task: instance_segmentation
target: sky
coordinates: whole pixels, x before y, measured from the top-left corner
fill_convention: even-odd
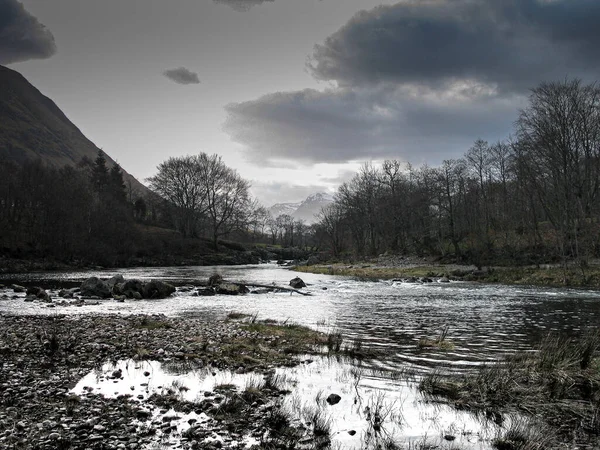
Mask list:
[[[141,181],[155,174],[157,165],[168,158],[203,152],[220,154],[225,163],[251,182],[253,195],[266,206],[279,202],[296,202],[315,192],[334,192],[340,183],[349,179],[364,162],[378,163],[386,159],[436,166],[445,159],[460,158],[478,137],[493,142],[510,137],[519,109],[526,106],[530,89],[544,82],[576,77],[591,82],[600,78],[600,0],[101,0],[0,0],[0,63],[18,71],[59,106],[84,134]]]

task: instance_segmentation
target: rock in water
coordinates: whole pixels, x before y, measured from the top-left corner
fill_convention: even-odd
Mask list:
[[[160,281],[154,281],[154,280],[144,284],[142,292],[144,298],[155,299],[160,299],[165,298],[169,296],[176,291],[176,288],[172,285],[168,283]]]
[[[341,398],[342,397],[337,394],[330,394],[327,398],[326,400],[329,405],[334,405],[340,402]]]
[[[306,285],[302,279],[298,277],[296,277],[291,280],[290,279],[289,285],[294,288],[296,289],[300,289],[301,288],[306,287]]]
[[[218,294],[233,295],[245,294],[249,291],[247,287],[243,285],[234,284],[230,283],[222,283],[216,287],[216,291]]]
[[[82,283],[81,288],[81,294],[84,296],[96,296],[102,298],[106,298],[111,297],[111,290],[107,283],[96,277],[90,277]]]

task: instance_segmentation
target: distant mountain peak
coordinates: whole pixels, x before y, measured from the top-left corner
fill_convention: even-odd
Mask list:
[[[315,223],[317,220],[315,216],[320,212],[322,208],[333,202],[333,195],[323,192],[313,194],[309,195],[306,199],[300,202],[292,203],[279,203],[271,206],[269,209],[270,214],[274,217],[284,214],[290,215],[297,220],[301,220],[308,224]]]

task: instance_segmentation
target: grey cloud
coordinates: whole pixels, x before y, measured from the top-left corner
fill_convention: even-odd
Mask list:
[[[600,2],[593,0],[423,0],[404,2],[358,13],[344,26],[316,47],[309,61],[309,69],[316,78],[323,80],[334,80],[345,87],[385,82],[398,83],[418,83],[442,89],[458,80],[474,80],[496,86],[502,91],[523,92],[544,80],[561,79],[568,75],[589,78],[597,77],[600,66],[598,51],[600,44]]]
[[[225,4],[229,6],[238,11],[247,11],[252,7],[267,2],[272,2],[275,0],[212,0],[216,3],[220,3]]]
[[[449,93],[442,93],[412,86],[397,87],[380,86],[368,89],[333,89],[322,92],[308,89],[302,91],[270,94],[253,101],[231,104],[226,107],[228,117],[223,128],[234,140],[245,145],[250,160],[263,164],[281,164],[284,160],[311,165],[318,162],[339,163],[355,160],[376,159],[391,157],[418,163],[443,159],[464,152],[477,137],[493,140],[506,137],[516,116],[516,108],[521,98],[499,96],[492,92],[486,93],[469,86]]]
[[[200,82],[199,78],[197,73],[193,72],[188,69],[184,67],[179,67],[179,68],[167,70],[163,72],[163,75],[176,83],[185,85],[192,84],[199,84]]]
[[[33,16],[27,12],[22,4],[16,0],[0,0],[0,64],[6,64],[33,59],[41,59],[51,57],[56,51],[56,46],[52,33]]]

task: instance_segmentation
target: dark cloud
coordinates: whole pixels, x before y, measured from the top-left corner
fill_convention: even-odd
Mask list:
[[[252,161],[263,164],[282,165],[282,160],[308,164],[320,162],[341,163],[354,160],[377,159],[389,157],[400,158],[417,163],[443,159],[465,151],[478,136],[491,140],[506,137],[516,116],[515,98],[502,97],[475,86],[457,86],[452,91],[442,93],[412,86],[396,87],[376,87],[369,89],[333,89],[322,92],[311,90],[271,94],[253,101],[231,104],[226,107],[228,115],[224,128],[234,140],[246,145],[249,157]]]
[[[596,78],[600,69],[598,50],[600,46],[600,2],[592,0],[415,0],[377,8],[359,13],[321,45],[317,45],[309,62],[309,68],[316,79],[335,80],[341,85],[352,86],[384,82],[399,83],[418,83],[441,89],[458,80],[474,80],[496,86],[503,91],[523,92],[544,80],[561,79],[567,75]]]
[[[263,164],[281,164],[282,160],[295,160],[308,164],[318,162],[342,162],[393,157],[415,162],[435,164],[446,158],[459,157],[480,137],[491,141],[508,137],[519,107],[525,106],[528,90],[543,81],[577,77],[596,80],[600,72],[600,0],[407,0],[391,6],[383,6],[356,14],[348,23],[316,47],[309,61],[309,70],[317,79],[335,82],[324,92],[312,90],[270,94],[252,101],[229,105],[225,130],[238,142],[245,144],[252,159]]]
[[[163,75],[176,83],[185,85],[192,84],[199,84],[200,82],[199,78],[197,73],[193,72],[188,69],[184,67],[180,67],[175,69],[170,69],[163,72]]]
[[[225,4],[229,6],[238,11],[247,11],[252,7],[267,2],[272,2],[275,0],[212,0],[216,3],[220,3]]]
[[[15,0],[0,0],[0,64],[6,64],[33,59],[47,58],[53,55],[56,51],[56,46],[52,33],[33,16],[25,10],[24,6],[19,2]]]

